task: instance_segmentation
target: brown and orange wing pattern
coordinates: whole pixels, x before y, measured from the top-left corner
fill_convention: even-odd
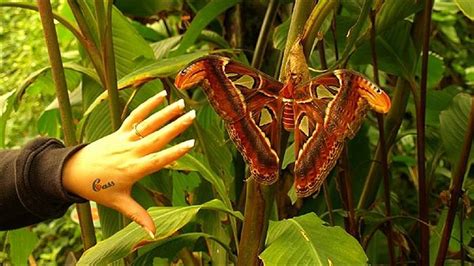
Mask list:
[[[319,190],[323,182],[335,165],[340,155],[346,140],[353,138],[359,129],[367,112],[371,108],[380,112],[387,112],[390,107],[390,100],[385,93],[357,72],[346,70],[337,70],[317,77],[308,83],[295,88],[295,146],[297,150],[295,165],[295,187],[298,197],[306,197]],[[305,118],[308,122],[306,134],[302,126]]]
[[[268,132],[279,131],[278,112],[279,99],[278,95],[283,85],[267,75],[224,57],[214,56],[207,56],[193,62],[177,75],[175,83],[177,88],[184,89],[199,85],[203,88],[211,104],[216,112],[225,122],[229,135],[249,166],[252,175],[258,183],[271,184],[277,180],[279,168],[279,159],[269,140]]]

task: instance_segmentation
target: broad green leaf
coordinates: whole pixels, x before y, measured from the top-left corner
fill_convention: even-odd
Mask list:
[[[347,39],[346,46],[345,46],[340,59],[336,64],[337,65],[341,63],[341,62],[345,62],[352,52],[354,51],[356,42],[359,38],[362,32],[363,28],[367,26],[368,15],[370,10],[372,6],[373,0],[364,0],[364,3],[362,7],[358,17],[355,23],[349,30],[346,35]]]
[[[231,204],[227,195],[228,193],[224,184],[223,180],[213,172],[208,165],[195,157],[188,153],[179,159],[178,161],[180,164],[188,166],[190,168],[195,169],[200,173],[203,178],[214,186],[219,197],[225,202],[227,207],[231,209]]]
[[[454,1],[458,6],[462,13],[471,20],[474,20],[474,3],[470,0],[454,0]]]
[[[205,212],[200,214],[201,226],[203,232],[213,236],[220,241],[218,242],[214,241],[214,239],[206,239],[207,244],[211,258],[212,265],[229,265],[228,259],[228,255],[232,255],[232,252],[228,253],[229,250],[226,248],[230,243],[231,238],[227,231],[225,227],[226,227],[221,220],[225,220],[225,216],[220,215],[220,213],[214,212]],[[220,244],[224,242],[224,245]]]
[[[16,109],[20,103],[21,99],[28,89],[28,91],[33,94],[44,93],[54,94],[54,84],[51,75],[51,67],[47,66],[37,70],[33,72],[25,79],[23,81],[17,89],[16,94],[17,99],[15,103]],[[64,63],[64,67],[65,71],[67,86],[69,88],[75,88],[79,82],[80,77],[79,74],[85,75],[91,78],[97,82],[99,82],[99,79],[93,70],[89,68],[84,67],[74,63]]]
[[[207,30],[203,30],[198,38],[200,40],[217,45],[218,48],[223,49],[230,49],[231,47],[230,45],[225,38],[221,35],[213,31]]]
[[[3,95],[0,95],[0,148],[5,148],[6,126],[6,124],[12,111],[13,111],[13,104],[16,98],[15,91],[11,91]]]
[[[440,124],[440,115],[441,111],[446,110],[451,103],[455,95],[461,91],[458,87],[454,86],[450,86],[441,90],[436,90],[430,89],[427,91],[426,104],[426,125],[432,126],[438,128]]]
[[[124,13],[129,15],[133,15],[141,17],[146,17],[150,16],[155,15],[162,11],[172,11],[181,10],[183,4],[183,0],[165,0],[167,1],[159,0],[136,1],[122,0],[117,0],[119,1],[114,1],[114,5],[118,7]]]
[[[184,54],[189,47],[195,42],[204,28],[211,22],[219,15],[226,10],[231,7],[237,4],[240,0],[214,0],[209,2],[205,7],[198,11],[191,24],[184,35],[182,40],[180,44],[175,53],[177,55]]]
[[[142,84],[147,81],[158,78],[162,77],[166,77],[174,75],[180,70],[193,60],[204,56],[209,54],[209,51],[199,51],[192,53],[169,58],[160,60],[154,63],[147,65],[128,74],[122,78],[118,81],[118,85],[119,89],[123,89],[131,86],[136,87]]]
[[[395,24],[388,30],[376,37],[376,51],[379,69],[385,72],[411,78],[413,77],[413,72],[417,56],[415,50],[413,43],[410,37],[411,23],[406,21],[402,21],[396,24]],[[369,43],[365,43],[355,51],[351,58],[350,63],[356,65],[364,65],[372,63],[371,49]]]
[[[428,61],[428,69],[427,84],[427,88],[432,88],[436,87],[443,77],[443,76],[445,69],[443,58],[440,56],[431,52],[429,52]],[[421,60],[418,60],[417,69],[417,73],[421,73]]]
[[[471,239],[474,234],[473,229],[474,223],[472,219],[468,219],[463,221],[463,225],[462,232],[460,226],[459,216],[460,215],[456,214],[449,242],[448,249],[450,253],[455,253],[460,252],[461,245],[460,240],[460,235],[462,234],[464,243],[470,243]],[[436,260],[443,231],[446,221],[448,210],[444,208],[441,212],[438,222],[430,238],[430,261],[433,265]]]
[[[13,265],[26,265],[28,261],[28,257],[32,252],[34,248],[38,243],[38,239],[36,235],[32,232],[31,232],[29,228],[20,228],[22,229],[12,230],[8,232],[8,241],[10,245],[10,258]]]
[[[379,12],[376,17],[376,26],[377,34],[381,34],[380,33],[390,29],[393,25],[415,13],[423,8],[423,2],[415,0],[385,0]]]
[[[212,210],[226,213],[239,218],[242,218],[241,214],[225,207],[221,201],[217,200],[213,200],[201,205],[197,205],[182,207],[156,207],[148,209],[150,215],[157,226],[157,230],[155,235],[155,239],[152,240],[145,231],[137,223],[132,223],[109,238],[100,242],[92,248],[86,251],[78,262],[79,265],[84,264],[104,264],[112,262],[124,257],[131,252],[144,245],[154,241],[159,241],[167,238],[173,235],[184,226],[194,219],[197,213],[201,210]]]
[[[465,93],[459,93],[454,98],[449,108],[441,112],[440,117],[440,132],[442,141],[447,153],[447,157],[454,166],[457,162],[462,148],[464,144],[464,137],[467,130],[467,126],[471,105],[471,96]],[[472,162],[474,158],[474,149],[471,149],[469,162]]]
[[[166,58],[170,50],[171,50],[177,45],[178,45],[182,38],[182,36],[178,35],[180,36],[173,36],[159,41],[151,44],[152,49],[153,49],[155,59],[159,60],[163,58]]]
[[[309,213],[295,218],[275,222],[271,222],[267,236],[265,250],[259,255],[265,265],[367,265],[367,259],[363,249],[357,241],[340,227],[332,227],[326,226],[322,220],[313,213]]]
[[[140,35],[123,14],[115,8],[113,8],[112,19],[112,25],[113,41],[115,56],[115,63],[117,71],[117,78],[119,79],[130,73],[130,71],[134,70],[136,63],[136,59],[141,58],[146,58],[150,59],[154,58],[153,52],[147,41],[142,37]]]
[[[226,245],[218,240],[215,236],[208,234],[195,232],[197,233],[190,233],[182,234],[166,239],[155,244],[151,244],[152,247],[145,252],[136,259],[134,260],[133,265],[149,265],[153,264],[153,260],[157,257],[167,259],[167,265],[176,258],[178,252],[184,248],[188,248],[192,250],[198,240],[203,239],[207,241],[219,244],[222,247],[230,254],[232,253],[231,249]]]
[[[187,206],[188,204],[185,198],[190,194],[192,194],[194,189],[199,186],[199,184],[201,181],[199,177],[196,172],[192,172],[188,174],[184,174],[180,172],[176,171],[171,171],[173,185],[172,202],[172,206]]]
[[[283,23],[279,25],[274,29],[273,38],[273,47],[278,50],[283,51],[285,48],[288,33],[290,24],[290,18],[286,19]]]

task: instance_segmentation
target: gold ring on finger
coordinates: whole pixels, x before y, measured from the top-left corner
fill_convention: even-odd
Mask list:
[[[140,133],[137,128],[138,124],[134,124],[133,126],[135,134],[140,138],[142,138],[140,139],[144,138],[144,136],[140,134]]]

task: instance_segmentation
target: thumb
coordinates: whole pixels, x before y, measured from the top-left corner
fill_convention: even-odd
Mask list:
[[[138,224],[146,231],[149,236],[153,239],[156,232],[156,228],[154,223],[152,219],[146,210],[132,198],[128,196],[121,199],[121,203],[117,206],[117,210]]]

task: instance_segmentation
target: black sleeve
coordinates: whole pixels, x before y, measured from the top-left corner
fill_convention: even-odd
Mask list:
[[[62,184],[62,169],[67,159],[75,152],[85,145],[65,148],[63,144],[57,140],[49,138],[37,138],[30,142],[22,150],[12,150],[0,151],[0,230],[7,230],[37,223],[48,219],[61,217],[72,203],[79,202],[85,202],[85,200],[79,197],[66,192]]]

